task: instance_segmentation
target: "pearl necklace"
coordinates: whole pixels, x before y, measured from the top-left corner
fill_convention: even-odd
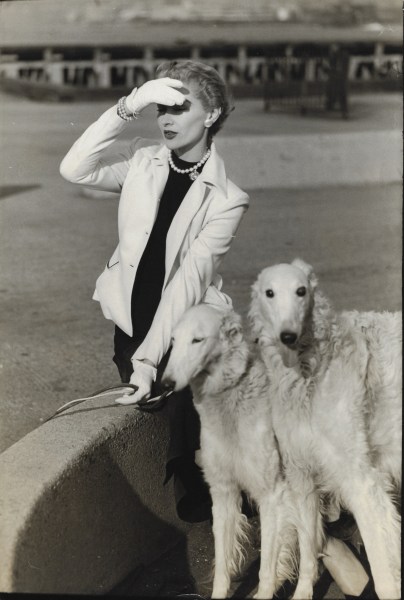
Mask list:
[[[189,174],[190,180],[195,181],[199,174],[196,170],[200,167],[207,161],[211,153],[211,149],[207,149],[206,153],[198,163],[192,167],[187,169],[179,169],[174,163],[172,157],[172,151],[169,152],[168,159],[169,164],[172,169],[176,172],[182,174]]]

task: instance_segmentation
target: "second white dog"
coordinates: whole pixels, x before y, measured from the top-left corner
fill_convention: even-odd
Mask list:
[[[391,493],[401,481],[401,313],[335,313],[327,300],[317,287],[317,281],[311,266],[298,259],[290,264],[280,264],[263,270],[254,285],[250,315],[270,379],[273,422],[288,479],[300,502],[307,529],[299,530],[300,566],[296,597],[311,598],[317,570],[317,558],[322,536],[322,525],[319,516],[319,501],[323,493],[331,494],[335,501],[352,512],[360,530],[372,571],[376,592],[380,599],[392,600],[400,597],[400,520]]]
[[[296,521],[299,512],[291,507],[290,494],[284,477],[276,440],[272,428],[266,369],[260,358],[253,355],[242,333],[240,318],[232,311],[224,313],[206,305],[199,305],[188,310],[174,330],[171,355],[162,382],[178,391],[190,383],[196,408],[201,418],[201,459],[204,475],[209,485],[213,504],[213,528],[215,548],[215,567],[212,598],[225,598],[228,594],[231,576],[240,567],[248,531],[248,521],[241,511],[241,490],[245,491],[259,508],[261,528],[261,564],[256,598],[271,598],[284,579],[293,579],[295,559],[293,552],[296,545]]]

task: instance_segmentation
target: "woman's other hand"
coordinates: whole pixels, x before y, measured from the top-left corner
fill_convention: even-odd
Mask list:
[[[130,379],[130,384],[137,386],[138,390],[133,394],[129,395],[125,394],[121,397],[115,400],[116,403],[125,405],[138,403],[141,400],[150,398],[152,386],[153,383],[156,379],[157,368],[142,361],[135,360],[133,361],[134,367],[134,371]]]
[[[128,114],[135,114],[140,112],[151,103],[161,104],[167,106],[182,105],[186,97],[177,89],[183,87],[183,83],[179,80],[167,77],[158,79],[151,80],[142,85],[140,88],[136,88],[127,96],[125,101]]]

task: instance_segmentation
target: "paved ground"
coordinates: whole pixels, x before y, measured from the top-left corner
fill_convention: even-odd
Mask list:
[[[352,96],[349,103],[350,107],[349,120],[342,119],[339,111],[325,112],[319,104],[302,117],[296,108],[275,105],[268,113],[263,111],[263,101],[255,99],[236,101],[234,110],[228,118],[221,135],[231,136],[248,135],[287,135],[379,130],[402,129],[402,97],[400,93],[377,93]],[[113,104],[113,100],[101,100],[90,102],[59,103],[47,102],[36,103],[24,98],[5,94],[0,91],[0,115],[4,144],[11,138],[15,147],[29,151],[37,147],[39,140],[35,140],[32,136],[41,136],[41,149],[48,154],[57,136],[60,142],[58,149],[63,153],[88,125],[92,122],[105,110]],[[156,111],[153,105],[143,111],[141,117],[124,133],[128,137],[136,135],[151,137],[160,136],[155,121]],[[2,157],[2,167],[16,169],[16,164],[10,161],[11,156],[6,153]],[[57,152],[55,160],[61,156]],[[19,174],[23,175],[21,168],[20,164]],[[19,139],[12,139],[15,134]]]

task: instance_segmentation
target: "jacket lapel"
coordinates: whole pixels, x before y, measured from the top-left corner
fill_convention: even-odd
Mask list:
[[[166,247],[166,282],[169,275],[179,250],[182,244],[187,231],[192,220],[205,200],[214,188],[219,188],[224,194],[226,189],[226,175],[223,161],[217,152],[214,143],[211,144],[211,154],[200,175],[191,186],[188,192],[185,196],[172,222],[167,236]]]
[[[153,179],[154,187],[153,191],[155,196],[158,200],[160,199],[167,181],[168,176],[169,172],[168,157],[168,148],[163,145],[155,154],[151,156],[151,166],[153,173]]]

